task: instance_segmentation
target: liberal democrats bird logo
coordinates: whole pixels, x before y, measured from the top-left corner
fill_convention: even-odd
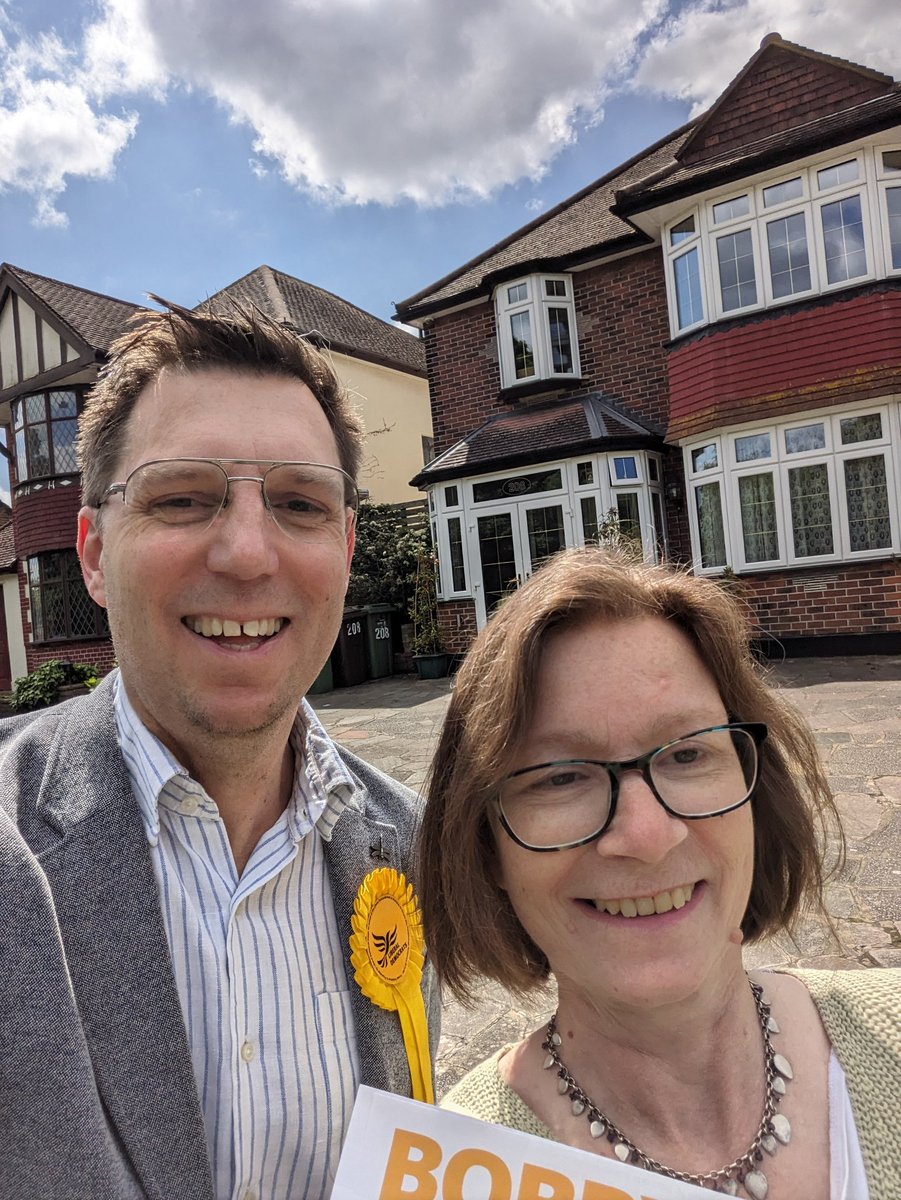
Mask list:
[[[377,950],[381,955],[378,961],[378,965],[383,969],[387,967],[390,956],[397,944],[397,927],[395,926],[389,930],[383,935],[373,934],[372,940]]]

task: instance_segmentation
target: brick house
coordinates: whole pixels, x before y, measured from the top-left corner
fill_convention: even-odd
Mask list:
[[[787,653],[901,651],[901,88],[890,76],[769,36],[711,109],[457,270],[397,306],[398,316],[424,329],[437,457],[413,480],[427,492],[440,565],[441,622],[450,648],[462,650],[503,594],[550,553],[595,539],[606,515],[641,541],[645,557],[688,561],[698,574],[732,578],[754,610],[763,646],[781,642]]]
[[[7,638],[0,632],[12,669],[0,647],[0,692],[15,678],[51,659],[95,663],[107,671],[115,662],[105,612],[92,602],[83,584],[75,546],[81,496],[75,449],[77,415],[113,344],[139,306],[3,263],[0,267],[0,424],[6,425],[6,445],[0,447],[9,460],[13,537],[0,538]],[[204,302],[218,308],[230,301],[253,302],[274,319],[310,336],[311,341],[328,349],[337,374],[355,395],[370,431],[361,482],[374,501],[396,503],[420,497],[407,484],[411,473],[423,460],[423,445],[432,446],[423,344],[408,333],[315,286],[263,266]],[[18,612],[11,611],[11,595],[18,591]]]

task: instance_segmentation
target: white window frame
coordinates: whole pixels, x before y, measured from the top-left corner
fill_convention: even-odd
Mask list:
[[[827,411],[820,410],[786,420],[731,429],[683,444],[683,458],[690,497],[688,506],[689,524],[695,570],[698,574],[713,575],[721,573],[723,566],[703,567],[694,491],[707,482],[719,482],[727,566],[748,573],[842,562],[850,563],[888,557],[901,552],[901,406],[886,397],[876,402],[861,403]],[[884,458],[891,541],[888,547],[851,551],[844,463],[849,459],[878,457]],[[795,550],[788,471],[796,467],[826,465],[832,520],[833,552],[820,555],[798,555]],[[779,558],[757,562],[746,562],[739,490],[740,478],[765,473],[773,474]],[[841,440],[841,420],[876,413],[881,417],[881,437],[845,444]],[[790,453],[785,449],[785,431],[822,423],[825,446]],[[737,461],[736,440],[754,434],[769,434],[771,455],[741,463]],[[691,454],[710,445],[717,447],[718,466],[694,471]]]
[[[888,277],[901,275],[901,265],[894,267],[891,260],[891,238],[889,226],[887,191],[892,190],[901,190],[901,169],[891,171],[883,166],[882,153],[895,151],[901,155],[901,143],[893,145],[882,145],[875,148],[878,206],[878,215],[883,247],[883,266]]]
[[[642,453],[635,451],[608,451],[607,458],[610,486],[614,489],[634,489],[646,482]],[[632,459],[637,473],[634,477],[620,479],[616,477],[615,468],[615,459]]]
[[[505,388],[525,386],[543,380],[567,380],[580,378],[578,333],[571,275],[556,274],[535,274],[502,282],[495,290],[494,301],[502,384]],[[573,370],[566,372],[554,371],[549,312],[553,308],[564,308],[568,315]],[[521,313],[529,313],[533,342],[533,357],[534,373],[520,378],[516,377],[511,318]],[[547,296],[545,282],[562,282],[565,287],[565,296]],[[509,301],[509,290],[525,285],[527,295],[524,300]]]
[[[705,262],[701,241],[699,211],[696,207],[687,212],[683,212],[678,221],[671,222],[666,228],[663,241],[667,267],[665,274],[671,324],[674,334],[681,334],[704,325],[709,321],[707,316],[708,308],[707,289],[704,278]],[[684,325],[679,324],[675,265],[677,261],[693,250],[697,254],[698,276],[701,299],[701,314],[699,318]],[[694,232],[686,236],[676,243],[672,244],[672,235],[675,227],[691,219],[694,221]]]
[[[757,215],[754,188],[739,189],[709,202],[706,213],[710,242],[710,271],[712,276],[715,311],[719,319],[731,318],[760,307],[761,285],[761,264],[760,247],[757,229]],[[750,234],[754,275],[755,301],[727,309],[724,304],[720,273],[718,243],[725,237],[737,235],[745,232]],[[718,221],[714,217],[714,209],[721,204],[746,197],[748,201],[748,213]]]
[[[887,208],[887,191],[901,186],[901,172],[884,169],[881,156],[886,151],[901,150],[901,142],[878,142],[855,144],[769,172],[765,176],[723,189],[676,213],[661,229],[671,335],[679,338],[709,323],[727,320],[760,310],[774,308],[901,274],[901,267],[892,267]],[[821,211],[827,205],[859,194],[867,272],[850,278],[828,282]],[[767,232],[769,223],[798,214],[804,217],[811,287],[778,297],[774,295]],[[723,308],[717,248],[717,237],[745,230],[750,230],[757,291],[757,302],[728,310]],[[676,262],[689,251],[697,251],[702,313],[697,319],[680,326],[676,290]],[[858,164],[858,180],[820,189],[817,172],[852,161]],[[764,190],[796,178],[802,181],[802,195],[766,206],[764,202]],[[714,207],[742,195],[748,195],[750,212],[745,216],[714,222]],[[681,223],[694,219],[695,232],[672,245],[672,233]]]
[[[869,201],[868,174],[863,153],[842,155],[832,163],[824,164],[812,169],[812,180],[816,179],[818,170],[856,160],[858,167],[858,179],[852,183],[839,184],[829,188],[816,188],[812,202],[815,229],[814,234],[820,280],[820,292],[825,293],[862,284],[874,278],[876,257],[873,244],[873,233]],[[825,251],[825,239],[822,232],[822,211],[825,206],[859,196],[866,262],[866,271],[862,274],[830,283],[828,279]]]

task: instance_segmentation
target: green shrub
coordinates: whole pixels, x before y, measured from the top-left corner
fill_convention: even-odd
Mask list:
[[[91,689],[99,682],[100,670],[96,665],[50,660],[27,675],[16,680],[10,698],[10,707],[17,712],[27,712],[51,705],[58,699],[61,687],[74,684],[82,684]]]
[[[381,603],[394,605],[401,613],[401,620],[411,619],[417,572],[417,557],[421,548],[430,544],[427,528],[418,531],[409,529],[403,510],[387,504],[376,504],[365,501],[360,506],[357,518],[356,544],[346,602],[350,607]]]

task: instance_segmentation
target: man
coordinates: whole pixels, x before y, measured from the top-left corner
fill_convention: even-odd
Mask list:
[[[410,1095],[410,1075],[397,1016],[374,1007],[354,983],[348,944],[354,896],[369,870],[390,865],[408,874],[416,813],[414,796],[331,742],[302,696],[316,678],[337,637],[352,554],[362,429],[325,357],[255,311],[227,317],[196,314],[170,305],[165,313],[143,312],[119,342],[82,415],[79,437],[85,506],[79,514],[78,547],[88,593],[107,610],[119,669],[86,698],[8,722],[1,732],[0,797],[25,841],[3,860],[10,890],[21,874],[42,912],[37,956],[51,984],[66,996],[66,1053],[36,1080],[33,1061],[21,1065],[31,1096],[0,1095],[0,1114],[30,1112],[27,1146],[39,1145],[43,1093],[75,1097],[65,1129],[44,1127],[48,1150],[17,1162],[15,1116],[0,1161],[0,1195],[268,1200],[327,1197],[355,1092],[360,1082]],[[15,1079],[17,1046],[13,1037],[1,1082]],[[84,1155],[91,1160],[92,1183],[72,1175]],[[433,1010],[437,1001],[428,969],[422,985]],[[16,923],[0,909],[0,934]]]

